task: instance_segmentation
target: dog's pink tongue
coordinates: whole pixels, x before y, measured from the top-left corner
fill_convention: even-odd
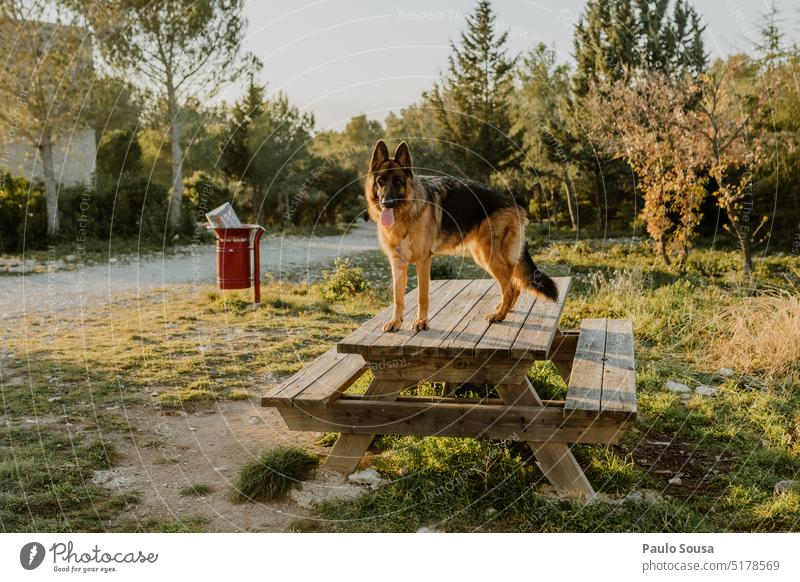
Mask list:
[[[385,208],[381,210],[380,217],[381,224],[385,227],[391,227],[395,221],[394,216],[394,212],[392,208]]]

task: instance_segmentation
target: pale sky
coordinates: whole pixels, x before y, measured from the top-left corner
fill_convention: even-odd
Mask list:
[[[398,110],[417,101],[422,91],[431,87],[439,72],[446,68],[450,39],[456,39],[464,26],[464,18],[475,6],[476,0],[409,0],[401,2],[374,0],[248,0],[245,10],[249,25],[244,48],[256,54],[265,64],[260,80],[268,84],[269,91],[284,91],[296,106],[315,113],[318,129],[341,129],[350,117],[361,112],[381,121],[390,110]],[[554,47],[563,61],[571,60],[573,26],[585,4],[585,0],[494,0],[497,25],[509,30],[509,49],[514,54],[542,42]],[[693,4],[706,21],[706,47],[713,57],[750,49],[758,35],[759,25],[773,0],[693,0]],[[797,31],[800,27],[800,9],[797,0],[775,0],[785,31]],[[231,87],[222,98],[230,101],[240,93],[240,87]]]

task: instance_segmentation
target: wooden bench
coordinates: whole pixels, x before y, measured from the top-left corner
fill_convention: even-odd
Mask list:
[[[576,342],[573,362],[568,379],[568,389],[564,408],[565,414],[575,411],[589,411],[601,416],[634,417],[637,412],[636,389],[632,323],[626,320],[586,319],[582,323]]]
[[[261,399],[262,406],[311,408],[322,408],[337,400],[367,369],[367,365],[362,356],[355,354],[340,354],[334,348],[315,359],[312,363],[292,376],[280,385],[268,391]]]

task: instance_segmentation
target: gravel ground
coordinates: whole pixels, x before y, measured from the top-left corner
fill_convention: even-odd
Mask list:
[[[215,281],[215,253],[213,243],[195,247],[182,247],[167,255],[133,256],[113,257],[106,264],[86,265],[73,265],[71,270],[64,269],[51,272],[0,276],[0,318],[6,319],[43,311],[52,313],[58,310],[112,304],[118,294],[145,293],[166,286],[208,284]],[[270,274],[277,279],[316,280],[320,275],[320,271],[330,265],[335,258],[350,256],[378,248],[376,229],[373,223],[358,223],[343,235],[319,237],[264,236],[261,242],[261,272]]]

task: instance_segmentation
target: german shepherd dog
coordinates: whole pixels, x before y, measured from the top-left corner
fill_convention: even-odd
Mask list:
[[[499,284],[502,297],[494,312],[486,317],[491,323],[503,321],[524,289],[555,302],[558,292],[553,280],[538,269],[529,253],[526,242],[527,212],[519,206],[512,195],[474,181],[440,176],[419,176],[414,174],[409,148],[406,142],[401,143],[391,158],[384,140],[379,140],[374,148],[365,185],[365,194],[370,218],[379,224],[379,241],[392,266],[394,309],[392,318],[384,327],[384,331],[396,331],[401,328],[404,310],[404,297],[409,263],[416,263],[419,283],[417,317],[411,328],[416,331],[428,329],[430,267],[433,255],[464,247],[469,249],[475,262],[488,272]]]

